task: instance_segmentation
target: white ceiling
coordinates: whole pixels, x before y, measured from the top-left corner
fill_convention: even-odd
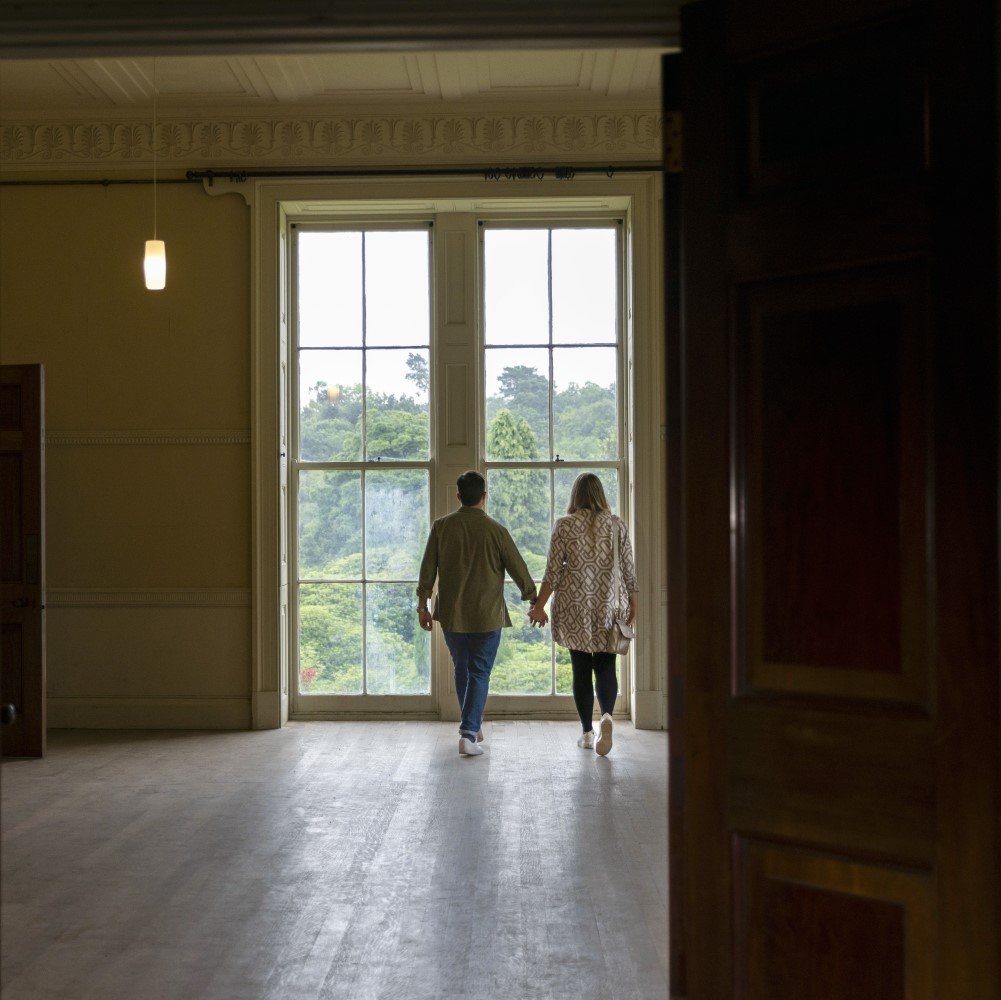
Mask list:
[[[342,53],[333,54],[159,57],[154,63],[158,103],[165,113],[179,109],[219,108],[263,111],[275,107],[296,106],[334,109],[394,106],[430,110],[436,105],[472,104],[535,105],[558,102],[562,107],[656,107],[660,97],[660,49],[612,49],[446,52]],[[147,57],[0,61],[0,118],[29,113],[127,113],[150,107],[153,93],[154,59]]]

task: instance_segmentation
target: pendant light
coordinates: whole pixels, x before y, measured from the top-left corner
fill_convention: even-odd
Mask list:
[[[156,131],[157,109],[156,60],[154,56],[153,63],[153,113],[151,142],[153,155],[153,193],[154,213],[153,239],[145,241],[144,267],[145,285],[148,290],[161,290],[165,288],[166,270],[165,241],[157,239],[157,152]]]

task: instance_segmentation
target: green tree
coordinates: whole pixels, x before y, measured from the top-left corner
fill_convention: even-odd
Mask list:
[[[584,461],[607,460],[616,458],[617,446],[616,401],[614,384],[606,387],[588,381],[582,386],[572,382],[554,397],[554,443],[556,452],[566,459]]]
[[[509,400],[517,400],[525,407],[543,412],[548,408],[548,379],[538,373],[536,368],[523,365],[504,367],[498,381],[502,394]]]
[[[367,427],[367,450],[370,458],[378,457],[386,459],[426,459],[428,451],[428,417],[426,412],[408,412],[400,408],[376,408],[370,404]]]
[[[360,587],[356,585],[307,585],[300,588],[299,672],[301,690],[311,693],[329,693],[354,694],[362,691],[362,635]]]
[[[420,354],[410,351],[407,358],[407,366],[409,370],[405,377],[409,381],[413,382],[418,391],[427,394],[430,380],[427,360]]]
[[[549,535],[549,490],[547,473],[531,469],[507,469],[492,471],[488,495],[488,502],[491,515],[507,526],[533,574],[540,575],[544,567]],[[488,429],[488,452],[497,459],[511,461],[538,461],[539,455],[534,434],[524,418],[503,409],[496,414]]]
[[[499,393],[487,400],[487,421],[488,425],[501,409],[508,409],[514,414],[525,419],[534,434],[536,447],[548,451],[549,387],[548,377],[539,374],[536,368],[522,365],[504,367],[498,379]],[[492,460],[496,457],[488,451],[488,455]]]
[[[362,387],[358,385],[351,386],[333,385],[321,381],[310,387],[300,411],[300,452],[303,459],[309,461],[352,461],[360,459],[360,424],[362,413]]]
[[[538,461],[539,452],[534,434],[526,419],[520,416],[515,416],[509,409],[501,409],[491,422],[487,434],[488,451],[496,460],[507,461]]]

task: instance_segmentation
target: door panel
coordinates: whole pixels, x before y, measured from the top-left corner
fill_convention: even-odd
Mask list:
[[[736,155],[732,162],[738,199],[806,188],[822,183],[835,184],[884,172],[895,175],[922,170],[925,159],[925,113],[921,58],[914,58],[921,45],[920,23],[915,15],[894,18],[877,27],[828,42],[818,42],[747,61],[737,69],[731,87]]]
[[[736,941],[737,995],[740,1000],[828,1000],[844,997],[854,1000],[929,1000],[933,997],[934,967],[931,880],[922,874],[851,862],[836,856],[810,853],[739,837],[736,844],[735,868],[737,877],[738,926],[756,931],[740,935]]]
[[[928,694],[928,466],[927,383],[928,371],[924,272],[917,267],[896,265],[742,286],[735,341],[738,367],[736,417],[745,432],[734,440],[746,573],[737,608],[744,616],[742,690],[765,690],[912,702],[925,707]]]
[[[814,4],[770,10],[737,0],[686,7],[682,64],[685,161],[682,214],[685,304],[680,341],[667,343],[680,378],[674,459],[681,485],[667,492],[676,540],[668,605],[672,655],[683,663],[672,715],[672,780],[682,786],[684,876],[672,870],[672,891],[684,896],[683,945],[672,944],[672,986],[691,1000],[839,1000],[843,997],[983,1000],[1000,995],[998,898],[997,311],[993,51],[979,40],[975,5]]]
[[[43,374],[40,365],[0,366],[0,702],[14,705],[17,713],[12,724],[0,728],[0,745],[4,756],[29,757],[45,755],[44,537]]]
[[[776,706],[752,700],[731,702],[727,726],[727,821],[732,829],[824,848],[849,850],[859,856],[883,856],[911,864],[931,866],[935,852],[935,812],[931,723],[925,718],[890,719],[853,712]]]

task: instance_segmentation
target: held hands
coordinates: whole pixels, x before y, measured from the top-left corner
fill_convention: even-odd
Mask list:
[[[548,624],[549,618],[544,608],[539,601],[537,602],[528,609],[528,617],[531,623],[540,627],[544,627]]]

